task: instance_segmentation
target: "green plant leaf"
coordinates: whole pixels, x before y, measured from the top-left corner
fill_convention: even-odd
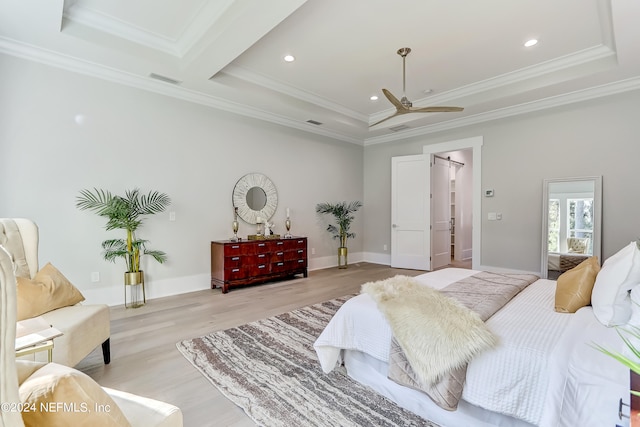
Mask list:
[[[164,211],[170,204],[172,200],[165,194],[154,190],[145,195],[140,193],[139,189],[126,190],[124,197],[113,194],[105,190],[94,188],[93,190],[82,189],[76,199],[76,207],[81,210],[87,210],[94,211],[97,215],[107,218],[105,226],[106,231],[117,230],[125,230],[127,239],[113,239],[105,240],[102,244],[104,260],[113,262],[117,259],[124,258],[127,267],[127,271],[136,272],[140,270],[140,254],[147,254],[160,263],[167,261],[166,253],[159,251],[147,250],[145,246],[148,241],[136,238],[136,232],[143,223],[143,217]]]

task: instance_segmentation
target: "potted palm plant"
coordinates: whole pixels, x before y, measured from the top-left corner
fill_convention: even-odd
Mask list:
[[[355,233],[350,232],[350,228],[352,221],[356,218],[353,214],[362,206],[362,202],[358,201],[348,202],[345,201],[337,203],[320,203],[316,205],[316,212],[320,214],[330,214],[334,216],[337,225],[329,224],[327,230],[332,234],[334,239],[339,239],[340,245],[338,249],[338,268],[347,268],[348,264],[347,259],[348,251],[346,243],[348,238],[355,238]]]
[[[146,247],[148,241],[137,237],[136,232],[143,223],[143,216],[151,215],[164,211],[171,201],[166,194],[151,190],[148,194],[141,194],[139,189],[127,190],[124,196],[115,195],[108,191],[94,188],[93,190],[83,189],[77,198],[76,208],[93,211],[98,215],[107,218],[105,230],[125,230],[126,238],[109,239],[102,242],[103,256],[105,260],[113,262],[122,257],[125,261],[127,269],[124,276],[125,286],[125,307],[128,307],[126,299],[126,284],[131,286],[142,284],[142,303],[134,295],[132,286],[131,293],[132,297],[131,306],[135,307],[143,305],[146,301],[144,293],[144,273],[140,267],[141,255],[149,255],[159,263],[164,263],[167,259],[165,251],[151,250]]]

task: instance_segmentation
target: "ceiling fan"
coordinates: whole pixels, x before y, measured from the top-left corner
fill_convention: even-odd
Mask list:
[[[396,112],[392,115],[369,126],[371,127],[377,125],[396,116],[408,113],[418,112],[422,113],[437,112],[457,112],[464,111],[462,107],[437,106],[427,107],[413,107],[412,102],[408,100],[405,93],[406,79],[406,74],[405,67],[406,57],[412,50],[407,47],[398,49],[397,54],[401,56],[403,60],[403,95],[400,101],[392,93],[386,89],[381,89],[387,98],[396,108]]]

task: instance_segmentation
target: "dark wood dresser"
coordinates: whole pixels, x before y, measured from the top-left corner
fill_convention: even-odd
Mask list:
[[[222,286],[222,292],[227,293],[230,287],[265,282],[275,279],[301,274],[305,277],[308,277],[307,242],[307,237],[295,237],[284,239],[244,240],[235,243],[228,240],[211,242],[211,289]]]

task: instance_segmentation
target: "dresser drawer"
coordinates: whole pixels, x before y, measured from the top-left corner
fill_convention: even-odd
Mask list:
[[[238,256],[253,252],[252,248],[251,248],[246,245],[241,244],[230,244],[224,245],[223,249],[225,258],[228,257]]]
[[[267,252],[263,253],[259,253],[251,256],[244,257],[245,264],[247,265],[251,265],[266,264],[270,262],[271,258],[271,254]]]
[[[271,242],[264,241],[260,241],[253,244],[255,253],[258,254],[270,253],[270,244]]]
[[[291,260],[295,260],[305,258],[306,260],[306,248],[303,249],[301,248],[299,249],[290,250],[286,252],[285,253],[285,260],[289,261]]]
[[[276,273],[284,272],[288,269],[287,262],[283,261],[278,261],[276,262],[272,262],[271,267],[271,272]]]
[[[304,268],[308,267],[307,266],[307,260],[305,259],[299,259],[295,260],[287,261],[285,263],[288,270],[294,270]]]
[[[280,251],[284,250],[287,246],[287,242],[284,240],[277,240],[279,241],[275,241],[269,242],[269,246],[271,251],[273,252]]]
[[[242,261],[244,257],[243,257],[239,255],[234,255],[236,256],[225,257],[224,262],[224,266],[226,269],[231,268],[236,268],[242,266]]]
[[[245,267],[249,277],[258,276],[264,275],[269,273],[270,271],[270,264],[266,263],[261,263],[263,264],[258,264]]]
[[[244,279],[248,277],[250,277],[249,276],[246,269],[241,267],[235,267],[233,268],[225,268],[224,271],[224,280],[226,281]]]
[[[284,261],[285,259],[285,251],[283,250],[279,250],[271,253],[271,261],[273,262]]]

